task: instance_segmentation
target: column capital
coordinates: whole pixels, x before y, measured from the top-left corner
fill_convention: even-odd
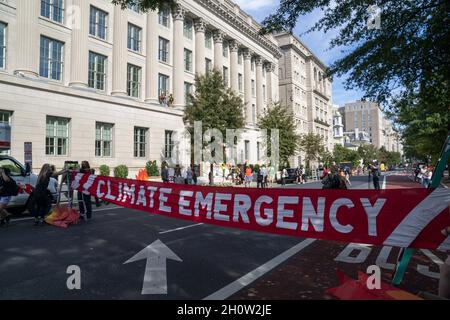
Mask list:
[[[205,19],[200,18],[196,18],[195,20],[194,18],[194,26],[195,32],[203,32],[203,34],[206,30],[206,24],[204,20]]]
[[[243,50],[243,54],[244,60],[250,60],[252,57],[254,53],[250,49],[246,48]]]
[[[172,13],[172,16],[174,20],[184,20],[185,16],[185,12],[186,12],[184,8],[179,4],[178,5],[177,3],[176,8]]]
[[[255,58],[255,62],[256,66],[262,66],[264,61],[264,59],[260,56],[256,56]]]
[[[239,50],[240,44],[239,42],[233,39],[234,40],[229,41],[229,48],[231,52],[237,52]]]
[[[275,64],[274,64],[270,62],[266,62],[264,66],[265,66],[266,72],[274,72],[275,68]]]
[[[219,30],[215,30],[213,33],[214,44],[215,43],[223,42],[225,35],[225,33],[223,31]]]

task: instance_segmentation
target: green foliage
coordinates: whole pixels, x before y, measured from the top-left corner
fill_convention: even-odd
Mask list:
[[[125,165],[120,165],[116,167],[115,166],[114,173],[114,177],[121,178],[127,178],[128,176],[128,167]]]
[[[323,143],[323,139],[320,135],[312,133],[308,133],[303,135],[300,139],[299,143],[299,147],[301,151],[305,152],[305,158],[308,169],[310,166],[310,162],[319,159],[319,155],[325,151]]]
[[[100,176],[109,176],[110,174],[110,167],[106,165],[101,165],[99,168],[100,172]]]
[[[380,163],[384,163],[385,164],[390,168],[400,163],[401,161],[401,157],[400,153],[387,151],[383,145],[378,151],[378,159]]]
[[[378,157],[378,151],[376,147],[374,145],[370,144],[363,144],[358,147],[358,148],[357,152],[361,160],[362,158],[365,164],[371,163],[372,161],[377,159]]]
[[[279,103],[275,103],[267,108],[263,115],[258,120],[258,128],[267,130],[267,136],[270,137],[272,129],[279,129],[279,158],[281,167],[288,167],[289,163],[288,159],[295,154],[299,147],[299,141],[300,137],[297,133],[293,115],[287,108]],[[267,146],[267,152],[270,157],[271,151],[270,138]]]
[[[147,174],[149,176],[159,176],[159,172],[158,167],[156,160],[152,161],[148,161],[146,164],[146,168]]]
[[[153,11],[164,8],[171,7],[174,11],[176,4],[176,0],[112,0],[112,4],[119,5],[123,8],[121,9],[126,9],[128,5],[132,5],[136,4],[139,6],[139,10],[143,12],[146,12],[150,10]]]
[[[194,137],[194,121],[202,121],[202,132],[214,128],[219,130],[222,134],[225,140],[227,129],[242,129],[245,125],[245,121],[243,115],[244,104],[241,98],[233,91],[224,84],[221,72],[214,71],[205,75],[197,75],[195,81],[196,92],[190,98],[191,103],[186,106],[184,113],[183,120],[188,130],[191,134],[192,138]],[[223,140],[225,146],[226,141]],[[209,141],[204,142],[209,144]]]
[[[334,146],[333,155],[333,161],[334,161],[338,164],[346,162],[351,162],[353,167],[355,167],[359,165],[359,160],[360,162],[361,157],[358,152],[347,148],[341,145],[337,144]]]
[[[436,161],[450,127],[450,94],[449,90],[450,74],[450,50],[448,50],[448,36],[450,32],[450,2],[439,0],[400,1],[396,0],[375,1],[290,0],[280,1],[279,8],[264,20],[262,32],[270,32],[274,30],[292,30],[299,20],[299,16],[321,9],[323,13],[309,31],[326,31],[337,30],[336,37],[330,42],[330,48],[345,48],[347,53],[333,63],[328,71],[328,76],[336,76],[348,75],[345,85],[348,89],[357,87],[365,91],[365,97],[380,102],[385,110],[389,112],[401,131],[407,156],[425,159],[429,156]],[[379,29],[366,27],[369,16],[368,9],[371,4],[376,4],[381,14],[381,24]]]

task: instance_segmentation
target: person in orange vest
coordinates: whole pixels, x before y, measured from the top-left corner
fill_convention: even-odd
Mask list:
[[[253,181],[252,174],[253,176],[252,170],[248,165],[245,170],[245,187],[250,187],[251,185],[252,179]]]

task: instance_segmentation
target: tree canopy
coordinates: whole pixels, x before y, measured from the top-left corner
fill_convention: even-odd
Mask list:
[[[137,5],[140,11],[145,12],[150,10],[153,11],[160,9],[169,7],[174,8],[176,4],[176,0],[112,0],[112,3],[116,5],[120,5],[123,9],[127,8],[130,5]]]
[[[399,1],[395,0],[367,1],[348,0],[344,1],[320,0],[282,0],[278,9],[263,21],[263,32],[286,30],[292,30],[299,21],[299,16],[309,13],[316,9],[321,9],[324,14],[309,31],[321,31],[326,32],[334,29],[338,29],[338,35],[330,42],[330,48],[342,47],[346,48],[346,54],[332,64],[328,72],[328,76],[339,75],[348,75],[345,85],[347,89],[357,87],[363,90],[366,98],[379,102],[399,126],[402,131],[406,149],[418,156],[432,155],[437,156],[450,128],[450,96],[449,92],[450,52],[448,48],[450,29],[450,2],[443,0],[429,0]],[[368,27],[368,21],[375,17],[379,18],[379,28]]]
[[[258,120],[258,127],[261,129],[266,129],[269,137],[272,129],[279,129],[279,153],[280,165],[284,167],[289,166],[289,158],[293,156],[298,149],[299,136],[296,131],[296,126],[291,112],[284,106],[279,103],[276,103],[271,106],[269,106],[262,116]],[[269,144],[268,149],[269,154],[271,152]]]
[[[312,133],[308,133],[301,136],[299,143],[300,150],[304,152],[305,154],[306,165],[309,170],[311,161],[318,160],[320,155],[324,152],[325,148],[323,144],[323,139],[321,135]]]

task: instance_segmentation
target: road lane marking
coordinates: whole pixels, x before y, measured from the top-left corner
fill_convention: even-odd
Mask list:
[[[197,223],[199,224],[188,225],[190,226],[181,227],[173,229],[160,232],[159,233],[159,234],[163,234],[172,232],[181,230],[197,226],[202,225],[204,224],[202,223]]]
[[[229,297],[243,288],[247,286],[282,263],[308,246],[318,239],[306,239],[282,253],[254,270],[231,283],[221,289],[206,297],[202,300],[223,300]]]

